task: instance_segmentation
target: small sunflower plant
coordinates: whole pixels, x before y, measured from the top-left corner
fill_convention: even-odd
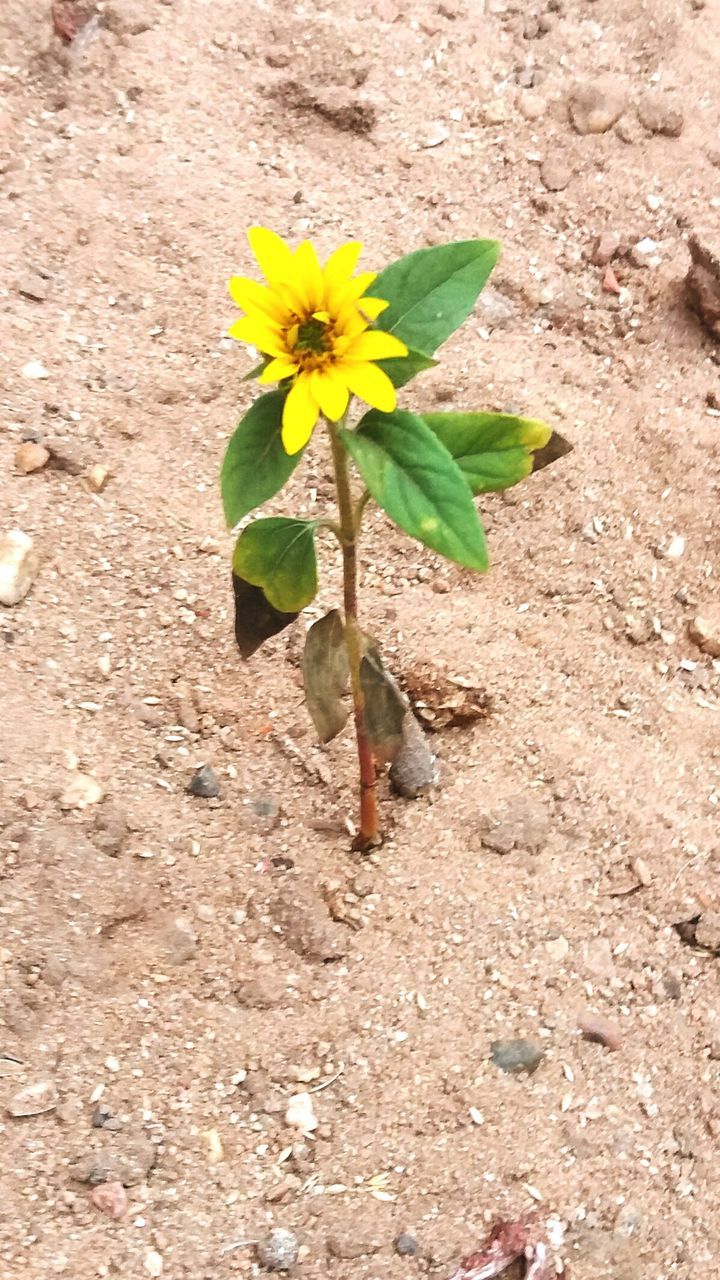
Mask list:
[[[315,620],[306,633],[302,667],[307,705],[321,741],[329,742],[354,718],[360,778],[360,821],[353,847],[366,851],[381,842],[377,792],[378,769],[394,760],[407,737],[412,710],[361,623],[358,610],[359,540],[367,505],[374,502],[406,535],[467,570],[483,572],[489,567],[486,540],[474,497],[487,492],[505,490],[569,449],[566,442],[541,421],[512,414],[485,412],[425,412],[398,407],[397,391],[437,363],[435,352],[470,315],[500,253],[496,240],[468,240],[416,250],[377,273],[357,270],[362,245],[355,241],[339,246],[323,265],[309,240],[293,249],[274,231],[255,225],[247,235],[262,278],[234,276],[228,292],[242,314],[229,326],[228,335],[256,351],[260,362],[247,374],[263,389],[230,437],[221,470],[221,493],[227,525],[236,533],[232,567],[236,641],[245,660],[313,603],[318,587],[316,543],[321,530],[328,530],[339,543],[343,573],[343,606]],[[284,488],[309,447],[326,448],[332,463],[337,511],[303,519],[287,516],[246,519]]]

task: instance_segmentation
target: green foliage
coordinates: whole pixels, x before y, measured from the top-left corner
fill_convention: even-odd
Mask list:
[[[302,455],[302,451],[291,456],[286,453],[281,440],[281,420],[286,391],[278,390],[261,396],[251,407],[236,429],[229,442],[222,465],[220,481],[225,518],[229,527],[233,527],[246,515],[276,494],[291,476]]]
[[[392,263],[379,274],[373,284],[373,295],[388,301],[390,305],[380,316],[379,327],[395,334],[410,347],[429,356],[460,326],[470,313],[499,256],[500,243],[493,240],[470,240],[420,249]]]
[[[233,571],[239,578],[261,589],[270,605],[275,609],[285,613],[300,611],[312,601],[317,591],[317,568],[314,539],[317,522],[280,517],[256,520],[242,532],[236,543],[233,558]]]
[[[420,372],[436,366],[440,362],[412,348],[408,348],[408,355],[404,357],[398,357],[376,362],[388,376],[396,388],[400,388],[413,379]]]
[[[403,530],[436,552],[468,568],[484,571],[489,566],[484,533],[467,484],[462,472],[445,446],[421,418],[407,411],[384,414],[373,410],[365,415],[355,431],[342,430],[340,434],[343,444],[354,460],[372,497]]]
[[[311,626],[307,633],[302,662],[304,686],[307,706],[321,742],[327,743],[340,733],[348,719],[350,708],[345,699],[349,677],[349,664],[345,638],[345,630],[340,611],[334,608]]]
[[[548,444],[552,434],[551,428],[539,421],[506,414],[449,412],[423,414],[423,420],[454,458],[474,494],[504,490],[516,484],[530,474],[533,469],[533,453]]]

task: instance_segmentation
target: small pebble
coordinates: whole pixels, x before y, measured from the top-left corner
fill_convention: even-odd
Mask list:
[[[10,608],[23,600],[30,590],[39,572],[40,562],[31,537],[20,530],[14,529],[0,535],[0,604]]]
[[[25,441],[18,446],[15,453],[15,464],[16,470],[25,475],[30,474],[43,468],[50,458],[50,452],[42,445],[33,441]]]
[[[212,768],[206,764],[196,770],[186,790],[194,796],[205,798],[214,798],[220,795],[220,786],[217,776]]]
[[[24,365],[21,371],[25,378],[36,380],[42,380],[50,377],[48,370],[38,361],[30,361]]]
[[[547,157],[540,166],[540,178],[546,190],[553,192],[562,191],[567,187],[573,175],[573,168],[562,155]]]
[[[155,1250],[150,1250],[145,1254],[144,1265],[145,1269],[149,1275],[157,1280],[163,1273],[163,1260],[161,1255]]]
[[[688,624],[688,635],[691,641],[695,644],[705,653],[716,658],[720,658],[720,603],[705,605]]]
[[[294,1233],[284,1228],[274,1228],[257,1244],[257,1260],[266,1271],[289,1271],[297,1261],[299,1250],[299,1244],[298,1239]]]
[[[533,1074],[537,1069],[544,1055],[544,1050],[539,1046],[525,1039],[511,1039],[492,1042],[490,1055],[493,1063],[504,1072],[512,1074],[522,1073]]]
[[[412,1257],[416,1255],[418,1247],[417,1241],[414,1236],[408,1233],[401,1233],[395,1239],[393,1243],[395,1252],[400,1256]]]
[[[569,113],[571,122],[578,133],[583,135],[606,133],[621,116],[625,106],[625,94],[623,88],[613,80],[606,79],[598,82],[579,83],[575,87],[569,99]]]
[[[17,290],[20,295],[28,299],[39,302],[46,301],[48,294],[48,281],[36,272],[26,274],[18,283]]]
[[[86,476],[86,482],[91,491],[96,494],[101,493],[104,489],[110,476],[110,468],[101,464],[96,464],[91,467]]]
[[[75,772],[62,792],[59,800],[60,808],[64,810],[82,809],[100,802],[103,798],[103,789],[96,779],[89,775]]]
[[[315,1115],[311,1096],[306,1092],[301,1092],[291,1097],[285,1114],[285,1121],[291,1127],[296,1128],[303,1133],[312,1133],[318,1126],[318,1121]]]
[[[622,1034],[617,1024],[600,1014],[589,1011],[583,1011],[578,1017],[577,1024],[579,1029],[585,1038],[602,1044],[610,1050],[615,1051],[620,1048],[622,1041]]]
[[[619,250],[621,242],[621,236],[615,231],[607,229],[603,231],[598,237],[595,243],[592,254],[592,261],[594,265],[601,266],[607,266]]]
[[[120,1220],[126,1216],[128,1209],[128,1196],[121,1182],[106,1182],[94,1187],[90,1194],[90,1200],[96,1208],[114,1221]]]

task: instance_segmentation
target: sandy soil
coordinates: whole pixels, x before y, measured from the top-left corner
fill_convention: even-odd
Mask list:
[[[568,1273],[577,1280],[711,1276],[719,1251],[720,1026],[717,1009],[720,746],[720,666],[688,639],[687,623],[718,591],[718,347],[684,302],[688,231],[719,227],[720,7],[718,0],[458,0],[292,5],[234,0],[114,0],[72,45],[53,35],[47,0],[5,0],[0,17],[3,307],[0,530],[17,527],[35,538],[43,564],[27,599],[1,612],[0,851],[0,1136],[0,1272],[4,1280],[116,1276],[203,1280],[260,1273],[252,1242],[279,1225],[299,1236],[298,1276],[378,1280],[424,1274],[444,1280],[497,1214],[534,1211],[563,1225]],[[243,666],[234,647],[228,557],[216,479],[225,441],[250,397],[243,350],[222,336],[233,315],[225,279],[251,267],[243,230],[256,219],[327,250],[360,234],[369,267],[436,240],[498,234],[505,246],[490,296],[432,370],[404,393],[407,405],[517,408],[549,420],[575,443],[575,453],[508,495],[483,501],[494,565],[484,580],[449,567],[370,516],[363,586],[365,616],[399,674],[424,658],[487,689],[494,712],[471,729],[435,734],[444,786],[414,803],[382,796],[388,841],[369,861],[350,854],[344,822],[356,812],[352,738],[319,749],[303,707],[298,661],[304,626],[338,600],[338,568],[328,543],[321,593],[308,616]],[[275,510],[298,512],[332,498],[327,457],[319,445]],[[490,1061],[491,1041],[524,1037],[545,1053],[535,1074],[506,1074]],[[567,107],[578,85],[618,121],[605,133],[578,134]],[[285,1122],[290,1095],[326,1084],[311,1096],[319,1127],[304,1137]],[[612,268],[622,293],[607,292],[592,248],[606,230],[621,237]],[[583,1040],[576,1019],[590,1010],[612,1019],[619,1048]],[[22,476],[14,453],[24,439],[47,441],[52,465]],[[126,1182],[127,1213],[113,1221],[90,1184]],[[185,788],[200,763],[217,771],[221,796],[197,800]],[[65,792],[81,773],[97,780],[104,798],[79,810]],[[13,1117],[18,1092],[37,1083],[50,1110]],[[397,1257],[392,1242],[404,1230],[417,1238],[417,1256]],[[101,494],[85,481],[91,466],[110,468]]]

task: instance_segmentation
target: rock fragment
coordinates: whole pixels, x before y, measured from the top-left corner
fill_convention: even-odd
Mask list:
[[[622,1041],[622,1033],[617,1024],[603,1015],[587,1010],[578,1015],[577,1025],[584,1038],[600,1043],[612,1051],[616,1051],[620,1048]]]
[[[575,130],[582,135],[606,133],[617,122],[625,108],[626,99],[624,90],[614,80],[606,79],[593,82],[578,83],[572,91],[568,105],[569,116]]]
[[[689,304],[697,313],[709,332],[716,340],[720,341],[720,240],[702,237],[694,232],[690,237],[688,244],[692,261],[686,279],[686,291]]]
[[[712,603],[704,606],[689,622],[687,627],[689,639],[700,648],[702,652],[716,658],[720,658],[720,603],[716,604]]]
[[[0,534],[0,604],[9,607],[16,605],[26,597],[39,572],[40,560],[31,537],[20,530],[13,529],[4,534]]]

